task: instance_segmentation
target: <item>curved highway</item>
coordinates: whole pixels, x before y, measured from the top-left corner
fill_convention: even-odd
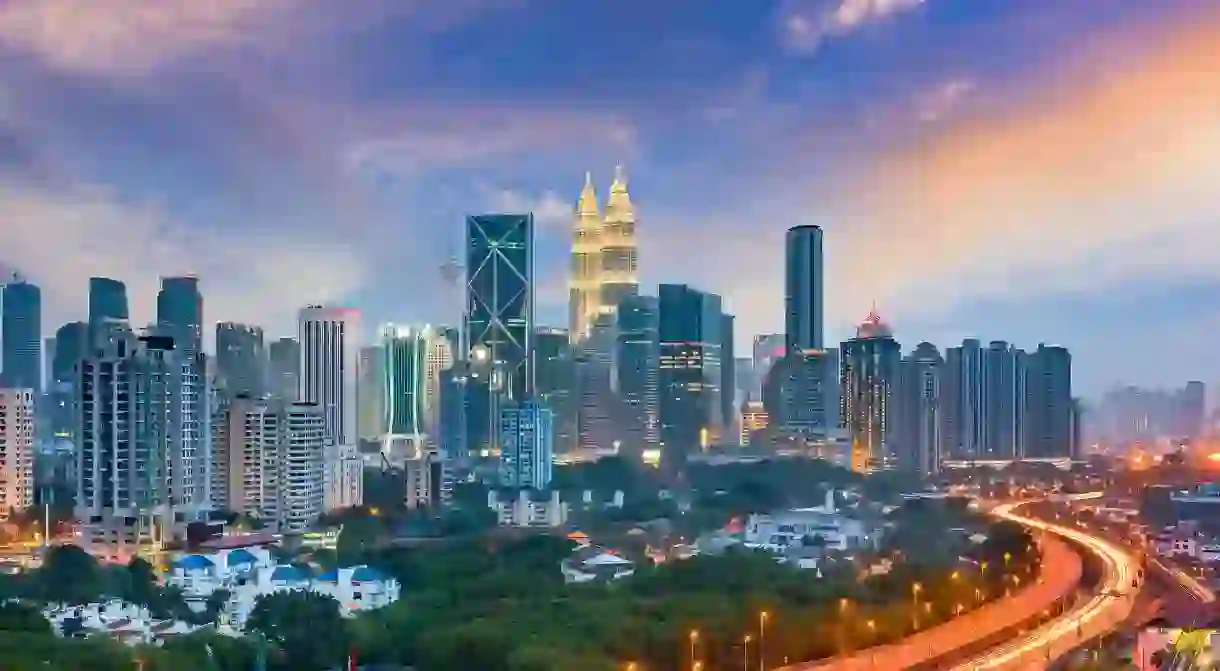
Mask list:
[[[1015,514],[1014,509],[1021,504],[1006,504],[991,511],[995,516],[1074,541],[1097,556],[1103,563],[1103,575],[1097,594],[1081,605],[1024,637],[994,649],[965,664],[955,667],[958,671],[1043,668],[1046,663],[1076,648],[1081,642],[1110,630],[1126,619],[1134,603],[1139,567],[1138,560],[1128,551],[1110,542],[1075,529]]]

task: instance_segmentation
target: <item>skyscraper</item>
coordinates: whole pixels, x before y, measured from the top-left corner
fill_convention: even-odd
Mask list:
[[[426,432],[425,420],[427,395],[426,377],[429,342],[433,335],[429,327],[417,328],[388,324],[382,328],[381,336],[385,359],[383,389],[384,424],[388,440],[410,447],[407,458],[417,458],[422,456],[424,439]]]
[[[840,408],[838,403],[839,367],[836,350],[796,350],[780,358],[768,367],[768,372],[762,386],[760,397],[770,426],[791,436],[825,440],[838,428]]]
[[[513,407],[504,407],[501,417],[501,440],[500,477],[502,486],[514,488],[544,490],[549,487],[552,475],[553,448],[551,444],[553,416],[550,409],[532,401],[527,401]]]
[[[177,349],[192,353],[202,351],[203,300],[199,288],[198,277],[187,276],[161,278],[161,288],[157,298],[157,334],[173,338]]]
[[[360,348],[358,356],[358,372],[357,395],[358,400],[357,435],[361,441],[368,442],[383,443],[387,433],[386,412],[386,376],[387,352],[383,346],[384,333],[380,342]]]
[[[534,333],[534,349],[536,400],[552,410],[554,430],[553,447],[557,454],[567,452],[577,447],[577,430],[576,365],[568,330],[540,326]]]
[[[738,433],[732,430],[736,422],[737,408],[735,401],[736,397],[736,359],[734,353],[734,329],[735,316],[727,314],[722,314],[720,331],[721,345],[721,359],[720,364],[721,378],[719,383],[722,438],[727,438]]]
[[[267,355],[264,344],[264,333],[261,327],[222,321],[216,325],[215,334],[217,376],[220,388],[224,395],[230,398],[242,395],[258,398],[267,394]]]
[[[33,471],[34,457],[35,397],[32,389],[0,388],[0,520],[7,519],[10,511],[22,512],[33,505],[34,475]]]
[[[600,312],[612,315],[624,298],[638,294],[638,252],[636,234],[636,213],[628,192],[627,179],[622,166],[617,166],[606,204],[604,221],[600,236],[601,286]]]
[[[319,406],[325,418],[328,453],[326,457],[326,510],[360,505],[362,498],[362,467],[356,446],[357,414],[357,387],[360,316],[357,310],[345,308],[311,306],[299,311],[300,373],[298,396],[302,402]]]
[[[0,360],[0,387],[32,389],[37,397],[42,391],[41,334],[41,292],[37,286],[14,276],[13,280],[3,286],[0,296],[0,342],[3,356]]]
[[[424,396],[424,430],[435,440],[439,435],[439,430],[441,411],[440,391],[441,385],[441,373],[455,365],[454,349],[444,327],[436,329],[427,328],[425,336],[426,342]]]
[[[208,446],[205,440],[206,416],[199,352],[193,355],[175,349],[171,338],[158,336],[135,337],[130,334],[112,333],[113,337],[79,363],[74,407],[77,414],[77,519],[81,521],[82,541],[107,558],[126,560],[143,546],[163,547],[165,542],[184,537],[186,524],[204,516],[209,505]]]
[[[128,299],[125,284],[117,280],[103,277],[92,277],[89,281],[89,308],[88,317],[90,349],[116,331],[129,330],[129,314]]]
[[[703,292],[684,285],[661,284],[659,288],[658,305],[659,367],[658,386],[663,466],[672,477],[684,471],[687,455],[709,446],[710,437],[718,432],[722,418],[720,401],[722,329],[721,298],[717,295]]]
[[[1071,373],[1072,360],[1068,349],[1040,344],[1036,351],[1029,353],[1025,380],[1026,404],[1025,412],[1026,424],[1023,438],[1024,458],[1063,458],[1072,456],[1073,436],[1073,404]]]
[[[976,339],[965,339],[960,347],[946,349],[941,386],[941,419],[942,459],[971,460],[992,458],[986,453],[984,429],[986,419],[984,357],[980,341]]]
[[[753,360],[752,368],[754,373],[753,395],[761,400],[761,394],[764,382],[772,366],[787,353],[785,334],[764,334],[754,336],[752,356]]]
[[[74,428],[72,409],[75,380],[75,365],[86,354],[89,332],[87,324],[83,322],[70,322],[60,327],[56,332],[56,346],[51,365],[51,384],[49,398],[52,430],[57,437],[70,437]]]
[[[617,350],[615,358],[616,388],[628,412],[628,430],[625,436],[632,450],[656,449],[660,446],[659,369],[659,313],[658,298],[650,296],[632,295],[620,301],[617,311]]]
[[[940,386],[944,361],[936,347],[930,343],[924,341],[902,360],[899,371],[899,380],[895,395],[895,428],[893,432],[898,464],[901,469],[928,475],[939,472],[941,447]]]
[[[580,343],[588,336],[595,320],[601,312],[601,243],[602,219],[596,193],[590,173],[586,173],[585,183],[575,207],[570,267],[569,336],[573,345]]]
[[[1024,413],[1024,396],[1025,354],[1003,341],[992,341],[983,354],[983,453],[990,459],[1009,460],[1018,458],[1020,454],[1022,417]]]
[[[786,345],[788,350],[820,350],[824,348],[824,301],[823,234],[820,226],[802,225],[789,229],[786,236],[786,291],[785,296],[786,318]]]
[[[286,401],[294,401],[298,399],[301,358],[300,343],[295,338],[283,337],[270,344],[268,348],[269,379],[268,384],[268,390],[271,396]]]
[[[893,415],[893,393],[897,380],[901,350],[890,329],[873,310],[857,329],[856,337],[843,343],[841,348],[842,416],[852,444],[852,468],[859,473],[898,468],[898,460],[892,441]]]
[[[467,341],[472,351],[480,351],[477,364],[485,368],[490,379],[492,403],[489,426],[497,424],[504,401],[520,401],[531,397],[535,388],[532,359],[534,319],[534,220],[532,214],[494,214],[467,217],[466,256],[466,323]]]

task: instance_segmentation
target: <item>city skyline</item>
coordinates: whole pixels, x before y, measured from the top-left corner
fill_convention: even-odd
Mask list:
[[[12,93],[0,108],[0,208],[12,214],[0,235],[0,264],[43,288],[43,335],[86,315],[89,275],[127,281],[133,326],[154,322],[160,276],[199,275],[206,335],[219,320],[263,326],[271,336],[291,334],[297,309],[319,303],[359,307],[365,322],[449,323],[457,311],[436,267],[460,248],[465,214],[532,211],[537,221],[537,324],[566,325],[571,211],[587,169],[602,189],[624,163],[640,217],[640,281],[645,294],[668,281],[723,295],[742,353],[754,335],[783,331],[783,234],[790,225],[817,224],[825,229],[826,343],[839,343],[875,300],[902,343],[1003,339],[1032,350],[1039,342],[1071,348],[1081,392],[1092,397],[1118,382],[1160,387],[1216,378],[1208,334],[1220,321],[1220,279],[1209,259],[1220,214],[1205,178],[1215,170],[1214,95],[1220,15],[1189,2],[1140,3],[1098,13],[1093,3],[934,0],[862,4],[863,13],[832,12],[845,2],[761,3],[699,18],[624,1],[577,19],[571,8],[548,2],[419,4],[409,11],[371,0],[339,17],[312,0],[264,4],[222,1],[212,13],[184,1],[130,8],[101,35],[93,11],[115,16],[109,2],[94,3],[52,33],[31,29],[48,0],[23,0],[0,7],[0,56]],[[1130,357],[1130,352],[1171,341],[1168,357]],[[643,18],[657,28],[627,37]]]

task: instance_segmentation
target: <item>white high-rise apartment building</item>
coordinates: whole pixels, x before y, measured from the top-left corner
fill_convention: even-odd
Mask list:
[[[424,402],[425,418],[424,424],[426,432],[434,437],[440,435],[441,410],[440,397],[441,373],[453,366],[454,360],[451,342],[441,330],[428,330],[425,374],[425,398]]]
[[[221,416],[214,437],[214,478],[212,492],[216,506],[258,518],[277,531],[290,533],[304,531],[312,525],[323,511],[325,483],[325,448],[323,415],[316,406],[273,400],[236,398]]]
[[[77,486],[76,513],[84,546],[106,559],[124,561],[142,550],[160,549],[171,540],[184,538],[187,524],[205,518],[209,508],[209,442],[203,439],[207,427],[202,355],[175,349],[171,338],[156,336],[137,337],[125,332],[116,334],[98,351],[80,361],[76,383]]]
[[[34,390],[27,388],[13,389],[0,389],[0,519],[7,519],[10,510],[20,512],[33,505],[34,407]]]
[[[362,463],[357,449],[358,387],[358,363],[360,315],[356,309],[316,306],[309,306],[300,311],[298,320],[300,353],[299,400],[319,407],[323,414],[327,444],[325,460],[325,510],[331,510],[356,506],[362,503]]]

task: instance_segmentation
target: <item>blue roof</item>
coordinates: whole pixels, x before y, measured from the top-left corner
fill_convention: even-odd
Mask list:
[[[338,569],[330,569],[322,573],[315,578],[317,581],[336,583],[338,582]]]
[[[296,582],[306,580],[307,576],[301,569],[287,565],[282,565],[275,568],[271,576],[271,581]]]
[[[231,551],[227,556],[227,561],[229,566],[232,566],[240,564],[250,564],[255,563],[256,559],[254,555],[248,551],[243,549],[239,549]]]
[[[177,562],[176,566],[185,570],[196,570],[209,569],[214,566],[214,562],[210,559],[201,555],[187,555]]]
[[[353,571],[351,580],[354,582],[370,582],[385,581],[386,577],[383,573],[373,568],[366,566],[360,566]]]

